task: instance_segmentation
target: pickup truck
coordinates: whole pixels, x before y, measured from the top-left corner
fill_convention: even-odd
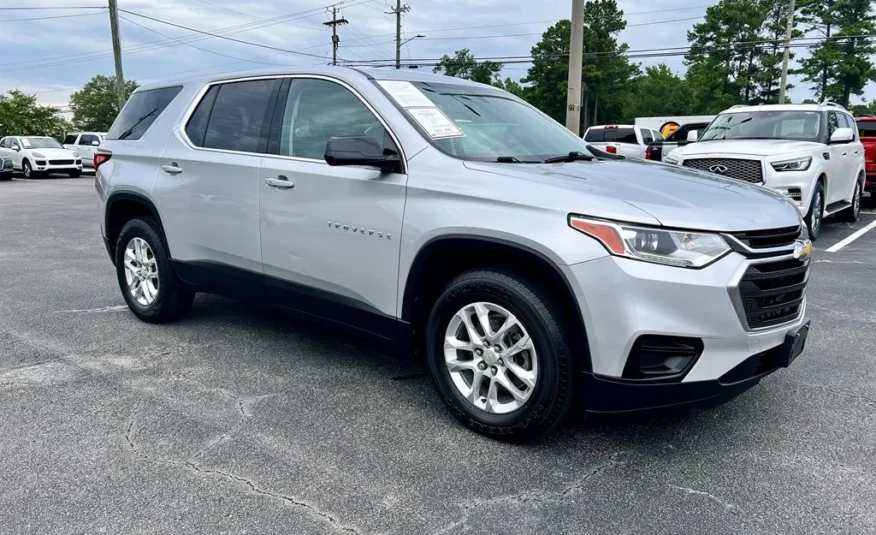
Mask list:
[[[631,158],[645,159],[647,147],[655,140],[663,141],[663,136],[658,132],[650,128],[632,125],[603,125],[589,127],[583,137],[588,144],[607,153],[620,155]]]
[[[93,159],[94,153],[104,140],[106,133],[98,132],[74,132],[66,135],[63,144],[64,148],[78,152],[82,158],[83,165],[88,168],[94,168]]]
[[[679,126],[680,127],[667,136],[665,140],[656,140],[650,143],[646,149],[645,154],[645,159],[653,161],[662,161],[663,155],[667,154],[676,148],[695,141],[700,133],[707,127],[709,123],[690,123]]]
[[[865,190],[871,192],[871,196],[876,193],[876,116],[865,116],[856,118],[856,122],[859,133],[860,140],[864,147],[865,153],[865,171],[866,175]]]

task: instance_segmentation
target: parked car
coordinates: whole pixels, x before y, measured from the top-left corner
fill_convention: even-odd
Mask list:
[[[876,192],[876,116],[866,116],[856,118],[859,137],[864,147],[865,155],[865,172],[866,176],[865,185],[865,191]]]
[[[654,140],[663,140],[663,136],[653,129],[631,125],[604,125],[589,127],[583,137],[588,144],[607,153],[616,154],[628,157],[644,159],[647,146]]]
[[[197,291],[268,303],[382,341],[403,357],[424,358],[441,399],[461,422],[480,433],[503,439],[524,441],[558,426],[577,403],[594,412],[622,411],[718,399],[743,391],[777,369],[788,366],[802,350],[808,333],[805,296],[811,248],[798,210],[790,200],[756,186],[710,174],[631,159],[599,159],[590,154],[586,143],[522,100],[488,85],[416,71],[312,67],[302,71],[215,75],[142,87],[132,94],[95,156],[101,231],[125,300],[135,316],[152,324],[176,320],[188,314]]]
[[[670,116],[648,117],[637,117],[634,121],[635,125],[655,130],[661,133],[664,138],[668,138],[673,132],[683,125],[694,123],[709,123],[716,117],[713,115],[696,115],[692,116]]]
[[[27,178],[40,176],[45,173],[60,172],[65,173],[72,177],[80,177],[82,170],[82,161],[77,152],[65,149],[55,138],[41,136],[10,136],[0,139],[0,154],[12,160],[14,169],[21,170]]]
[[[83,166],[89,168],[93,168],[93,155],[104,139],[107,133],[95,132],[78,132],[74,133],[70,133],[66,135],[63,144],[65,148],[78,152],[82,158]]]
[[[4,155],[0,155],[0,181],[7,181],[11,179],[13,175],[13,163],[12,158]]]
[[[763,185],[793,199],[804,215],[812,240],[820,235],[823,217],[834,214],[842,221],[857,221],[860,215],[861,199],[865,178],[863,146],[858,136],[854,119],[842,106],[827,102],[822,104],[745,106],[735,106],[719,115],[701,135],[698,142],[677,148],[664,157],[663,161],[726,176],[750,183]]]
[[[695,141],[701,132],[707,127],[709,123],[691,123],[681,125],[665,138],[665,140],[656,140],[650,143],[646,149],[644,158],[653,161],[662,161],[663,154],[667,154],[679,146],[683,146]]]

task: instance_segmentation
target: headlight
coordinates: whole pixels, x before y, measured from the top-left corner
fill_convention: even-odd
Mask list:
[[[642,227],[591,219],[571,215],[569,222],[571,227],[598,240],[611,254],[659,264],[690,268],[701,268],[714,262],[729,252],[730,248],[724,239],[716,234],[670,230]]]
[[[42,154],[37,152],[32,152],[32,156],[36,158],[40,158],[42,159],[46,157]]]
[[[790,171],[803,171],[808,170],[812,161],[811,157],[794,159],[771,163],[771,165],[775,171],[779,172]]]
[[[666,156],[667,157],[663,157],[662,161],[669,164],[677,165],[680,162],[677,159]]]

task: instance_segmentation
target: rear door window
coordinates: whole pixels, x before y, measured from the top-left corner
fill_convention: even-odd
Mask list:
[[[216,95],[204,138],[204,147],[225,150],[255,153],[266,153],[273,106],[281,81],[276,79],[223,83]]]
[[[99,146],[100,140],[97,135],[82,134],[79,140],[78,145],[83,145],[92,146],[93,142],[97,142]]]
[[[586,132],[585,137],[585,141],[592,142],[603,142],[605,137],[603,128],[599,128],[597,129],[590,129]]]
[[[76,134],[70,134],[65,137],[65,138],[63,142],[64,145],[72,145],[76,143],[78,135]]]
[[[638,144],[638,141],[635,132],[633,128],[604,128],[605,136],[605,141],[612,142],[634,144]]]
[[[169,87],[137,92],[132,95],[123,109],[112,125],[106,139],[111,140],[136,140],[141,138],[151,125],[177,95],[181,91],[182,86]]]

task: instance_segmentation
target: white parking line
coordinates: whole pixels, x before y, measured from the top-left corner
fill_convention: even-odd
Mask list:
[[[835,253],[847,246],[854,241],[862,236],[867,232],[872,229],[876,228],[876,219],[873,222],[844,239],[843,240],[827,249],[826,248],[826,252]]]

